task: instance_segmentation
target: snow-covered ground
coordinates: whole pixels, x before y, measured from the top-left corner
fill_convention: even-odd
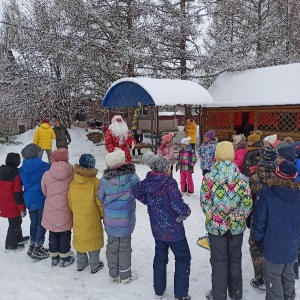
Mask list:
[[[108,276],[108,270],[106,265],[105,248],[101,250],[100,258],[105,262],[105,268],[95,274],[91,274],[89,268],[80,273],[76,269],[76,263],[66,268],[51,267],[49,259],[41,261],[34,261],[26,255],[27,249],[16,253],[4,253],[4,247],[8,223],[6,219],[0,218],[0,300],[46,300],[51,299],[60,300],[64,299],[81,300],[141,300],[154,299],[154,293],[152,283],[152,263],[154,255],[154,241],[152,236],[146,207],[137,201],[137,221],[135,230],[132,236],[132,269],[138,273],[138,279],[127,286],[110,283]],[[184,196],[185,201],[189,204],[192,210],[192,214],[185,222],[186,235],[190,246],[192,257],[190,281],[190,294],[194,300],[205,300],[205,294],[211,285],[211,267],[209,262],[210,252],[199,247],[196,243],[197,238],[205,234],[204,217],[199,204],[199,195],[202,175],[197,162],[194,175],[195,193],[191,196]],[[73,127],[70,131],[72,141],[69,148],[71,164],[77,163],[81,154],[90,153],[96,157],[99,172],[98,177],[100,178],[105,167],[105,156],[107,152],[103,146],[96,146],[86,138],[86,132],[82,129]],[[244,238],[243,251],[243,266],[244,300],[262,300],[266,296],[263,291],[252,288],[249,282],[253,275],[253,270],[247,242],[250,231],[246,230]],[[29,130],[18,137],[19,145],[0,145],[0,164],[4,164],[8,152],[20,152],[23,147],[32,142],[34,130]],[[174,299],[173,288],[174,258],[170,251],[168,270],[168,284],[164,299]],[[149,169],[146,165],[136,164],[137,174],[143,180]],[[29,235],[29,227],[30,223],[29,216],[25,216],[22,227],[24,235]],[[296,292],[300,293],[299,281],[296,281]],[[179,172],[173,175],[179,183]],[[48,234],[44,246],[48,245]],[[42,159],[46,160],[46,154]]]

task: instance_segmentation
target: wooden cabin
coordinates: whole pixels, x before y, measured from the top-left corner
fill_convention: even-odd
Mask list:
[[[202,117],[202,132],[212,129],[216,131],[216,134],[219,140],[231,140],[233,134],[243,133],[247,136],[254,131],[262,131],[262,137],[276,133],[281,140],[288,136],[293,138],[296,141],[300,141],[300,63],[291,64],[234,72],[229,72],[221,74],[209,88],[208,91],[214,99],[214,103],[207,105],[203,108]]]

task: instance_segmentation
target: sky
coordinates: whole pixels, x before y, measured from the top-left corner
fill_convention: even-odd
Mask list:
[[[128,285],[114,284],[109,281],[105,252],[105,247],[101,250],[100,258],[105,264],[104,268],[95,274],[91,274],[88,268],[81,272],[76,271],[76,263],[65,268],[52,267],[50,258],[40,261],[36,261],[27,256],[28,244],[23,251],[12,253],[4,253],[5,240],[8,224],[7,219],[0,218],[0,278],[1,294],[0,299],[13,300],[63,300],[67,299],[78,300],[145,300],[154,299],[153,283],[153,271],[152,266],[154,254],[154,240],[152,235],[146,206],[137,201],[137,209],[136,214],[137,220],[135,229],[132,235],[132,270],[138,273],[138,279]],[[193,175],[195,187],[195,193],[190,196],[183,196],[185,202],[189,204],[192,211],[191,216],[184,221],[185,229],[192,256],[190,282],[190,294],[194,300],[206,300],[205,295],[211,285],[211,279],[210,252],[198,246],[196,242],[199,237],[205,235],[204,216],[200,208],[199,196],[202,177],[198,161]],[[104,169],[106,151],[104,145],[97,146],[87,139],[85,130],[80,128],[72,127],[70,133],[72,141],[69,147],[70,164],[78,163],[81,153],[92,153],[96,159],[96,166],[99,170],[98,177],[101,178]],[[263,291],[252,288],[249,283],[253,276],[253,271],[248,244],[249,230],[247,229],[244,236],[243,249],[243,259],[242,264],[243,272],[244,300],[262,300],[266,297]],[[22,148],[32,142],[34,130],[30,130],[17,137],[20,144],[16,145],[0,145],[0,164],[4,164],[7,153],[12,152],[20,153]],[[169,256],[167,287],[163,300],[174,300],[173,287],[174,259],[172,252]],[[141,165],[140,158],[135,158],[137,173],[141,180],[144,179],[149,169],[146,165]],[[24,235],[29,235],[30,222],[28,214],[23,220],[22,229]],[[299,279],[296,283],[296,293],[300,293]],[[179,184],[179,172],[175,172],[174,177]],[[48,248],[48,233],[44,246]],[[46,161],[46,155],[42,158]],[[106,233],[104,237],[106,245]]]

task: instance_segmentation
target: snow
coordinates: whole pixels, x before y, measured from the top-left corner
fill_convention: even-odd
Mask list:
[[[206,89],[197,83],[192,81],[185,80],[171,79],[156,79],[144,77],[128,77],[117,80],[113,83],[108,90],[108,91],[115,85],[121,82],[132,82],[137,84],[147,91],[152,98],[156,106],[186,104],[195,105],[200,105],[209,103],[213,103],[213,99]]]
[[[66,268],[51,267],[49,258],[42,261],[34,261],[26,255],[27,249],[16,253],[4,253],[4,246],[8,223],[6,219],[0,217],[0,278],[1,294],[0,299],[13,300],[61,300],[65,299],[80,300],[94,300],[98,299],[111,300],[146,300],[154,298],[153,283],[153,272],[152,265],[154,254],[154,240],[152,236],[146,207],[137,201],[137,221],[135,230],[132,235],[132,269],[138,273],[138,279],[128,285],[113,284],[109,280],[105,252],[105,248],[101,250],[100,258],[105,262],[105,268],[95,274],[91,274],[88,268],[81,272],[76,271],[76,263]],[[211,253],[195,244],[198,237],[205,235],[204,217],[199,204],[199,198],[201,179],[202,175],[197,162],[194,175],[195,194],[184,197],[185,202],[190,205],[192,212],[191,216],[185,221],[186,236],[190,247],[192,256],[190,282],[190,294],[194,300],[205,300],[205,294],[211,286],[211,268],[209,260]],[[96,157],[97,165],[99,172],[98,177],[101,178],[105,165],[105,159],[106,151],[103,145],[97,146],[87,139],[84,129],[73,127],[70,131],[72,140],[69,150],[70,164],[77,163],[81,154],[90,153]],[[263,300],[266,294],[262,291],[252,288],[249,283],[253,275],[253,270],[249,253],[248,241],[249,231],[245,231],[243,250],[243,266],[244,300]],[[23,147],[32,142],[34,130],[30,130],[17,137],[20,145],[0,145],[0,163],[4,164],[8,152],[20,152]],[[173,290],[174,256],[170,250],[169,258],[167,287],[164,300],[174,299]],[[138,176],[143,180],[149,169],[146,165],[136,164]],[[28,214],[23,220],[22,228],[24,235],[29,235],[30,220]],[[174,172],[174,177],[179,183],[179,172]],[[296,291],[300,293],[299,281],[296,281]],[[45,246],[48,247],[48,235],[47,233]],[[42,159],[46,160],[46,153]]]
[[[232,107],[247,106],[276,105],[300,104],[300,86],[299,82],[300,74],[300,63],[269,67],[233,72],[227,72],[220,75],[216,80],[208,89],[208,91],[214,99],[214,103],[206,105],[208,107]]]

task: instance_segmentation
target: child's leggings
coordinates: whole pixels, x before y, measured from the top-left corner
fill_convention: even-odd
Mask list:
[[[180,170],[180,177],[181,191],[184,192],[194,193],[194,186],[193,182],[192,173],[190,170]]]

